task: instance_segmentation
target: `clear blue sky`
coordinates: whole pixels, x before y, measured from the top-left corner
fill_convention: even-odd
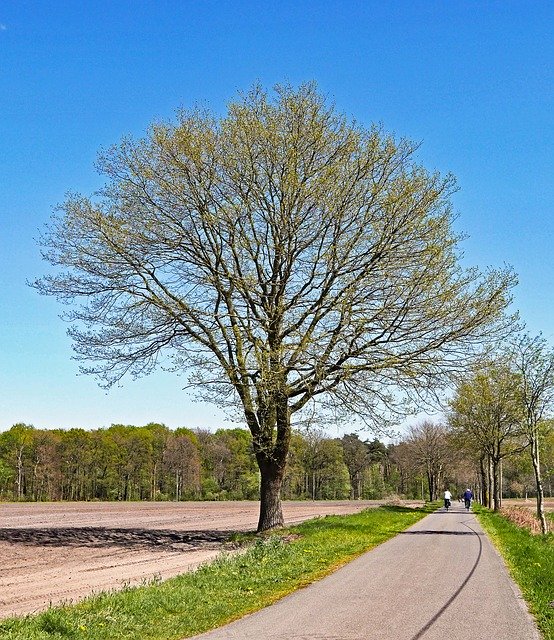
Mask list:
[[[79,376],[56,302],[36,295],[25,283],[45,271],[34,240],[67,190],[90,193],[102,184],[93,167],[97,151],[128,134],[141,135],[154,118],[171,118],[178,107],[202,104],[222,113],[228,100],[257,81],[269,88],[279,82],[317,81],[321,91],[333,98],[338,109],[366,124],[377,121],[396,134],[422,142],[419,158],[428,168],[456,174],[461,190],[454,197],[458,228],[470,234],[464,245],[466,263],[484,267],[511,264],[521,277],[514,301],[530,331],[554,340],[553,280],[554,192],[554,2],[518,0],[481,1],[293,0],[269,1],[161,0],[2,0],[0,14],[0,431],[21,420],[39,428],[100,427],[116,422],[139,425],[158,420],[170,426],[211,427],[224,425],[215,407],[189,402],[179,378],[160,374],[104,393],[91,378]]]

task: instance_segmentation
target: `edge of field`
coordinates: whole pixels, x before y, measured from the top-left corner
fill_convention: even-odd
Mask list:
[[[132,637],[144,640],[174,640],[192,636],[217,627],[267,606],[291,592],[325,576],[361,554],[406,529],[435,509],[437,505],[428,505],[422,508],[384,506],[345,516],[327,516],[315,519],[262,536],[247,537],[243,540],[244,552],[239,554],[222,554],[214,561],[195,570],[167,580],[95,595],[74,605],[52,607],[43,613],[0,621],[0,636],[6,640],[49,640],[86,638],[90,640],[127,640]]]
[[[554,560],[554,532],[545,535],[534,535],[526,529],[515,524],[499,513],[478,506],[475,510],[481,525],[503,558],[512,578],[519,588],[545,640],[554,640]],[[550,514],[549,518],[552,528],[554,525],[554,517]]]

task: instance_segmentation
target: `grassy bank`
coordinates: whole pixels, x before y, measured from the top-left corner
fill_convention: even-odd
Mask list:
[[[497,513],[483,509],[478,509],[478,517],[483,527],[492,539],[505,560],[515,581],[518,585],[536,620],[545,640],[554,640],[554,532],[545,536],[533,535],[525,529],[519,527]]]
[[[120,592],[98,595],[73,606],[57,607],[38,615],[0,621],[0,639],[7,640],[85,639],[90,640],[174,640],[198,634],[264,607],[289,593],[324,576],[365,551],[387,540],[425,516],[430,511],[391,506],[368,510],[349,516],[330,516],[306,522],[269,537],[259,539],[243,554],[223,557],[195,571],[160,583],[126,589]]]

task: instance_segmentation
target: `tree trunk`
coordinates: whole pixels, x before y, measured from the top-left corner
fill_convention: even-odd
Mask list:
[[[285,465],[266,458],[263,454],[259,454],[258,459],[261,474],[260,491],[260,512],[257,532],[273,529],[284,525],[284,520],[282,510],[280,492],[284,474]]]
[[[536,485],[537,495],[537,516],[540,522],[543,535],[547,534],[548,528],[544,510],[544,494],[540,467],[539,446],[538,438],[534,434],[531,440],[531,453]]]
[[[150,500],[154,501],[156,498],[157,490],[156,492],[157,480],[157,463],[156,461],[153,465],[152,473],[151,477],[151,481]]]
[[[18,473],[17,480],[17,497],[20,501],[23,495],[23,463],[22,459],[23,453],[23,447],[21,447],[18,452],[17,461],[17,469]]]
[[[487,508],[492,509],[493,503],[494,481],[493,467],[492,460],[491,456],[489,454],[488,459],[487,467],[488,485]]]
[[[481,504],[488,505],[488,496],[489,492],[488,487],[488,481],[487,474],[485,468],[484,461],[484,457],[480,457],[480,466],[481,488]]]
[[[350,488],[350,499],[353,499],[352,500],[356,498],[356,477],[349,472]]]
[[[429,494],[429,499],[432,503],[436,498],[436,489],[434,485],[434,478],[431,472],[427,470],[427,475]]]
[[[492,458],[493,497],[493,505],[494,511],[499,511],[501,506],[500,485],[500,462],[497,458]]]

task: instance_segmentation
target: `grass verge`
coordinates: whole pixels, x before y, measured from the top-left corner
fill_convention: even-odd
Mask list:
[[[489,535],[504,558],[513,577],[529,606],[530,611],[534,615],[540,630],[546,640],[554,640],[554,533],[550,533],[546,536],[534,535],[527,530],[519,527],[498,513],[477,507],[476,512],[483,527]]]
[[[215,561],[194,571],[159,583],[96,595],[75,605],[52,608],[41,614],[0,621],[0,639],[7,640],[83,639],[92,640],[174,640],[192,636],[222,625],[268,605],[287,594],[324,576],[369,549],[392,537],[424,517],[431,509],[413,509],[389,506],[368,510],[349,516],[330,516],[309,521],[267,537],[260,538],[243,553],[236,555],[223,555]]]

